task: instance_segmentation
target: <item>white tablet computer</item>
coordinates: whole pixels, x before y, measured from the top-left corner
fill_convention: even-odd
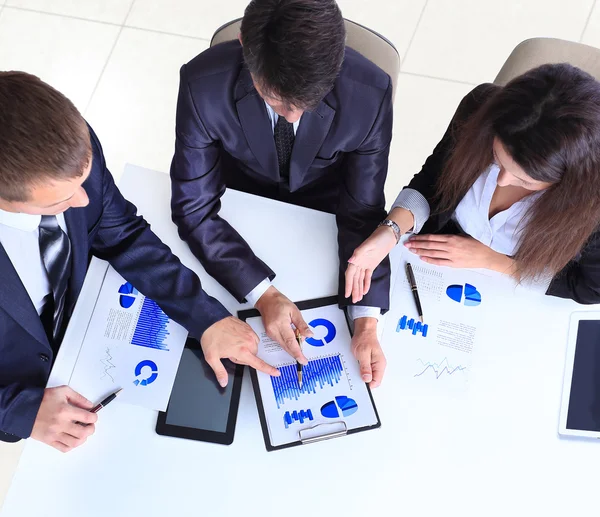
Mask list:
[[[571,314],[562,398],[559,429],[560,435],[600,438],[600,312],[576,312]]]

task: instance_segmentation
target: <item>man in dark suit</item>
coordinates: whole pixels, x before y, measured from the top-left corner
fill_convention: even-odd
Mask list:
[[[383,375],[386,362],[376,335],[377,318],[389,305],[389,263],[385,262],[375,272],[369,293],[349,301],[344,294],[344,270],[353,250],[385,217],[384,189],[392,131],[392,84],[389,76],[357,52],[345,47],[345,25],[335,0],[253,0],[247,8],[242,22],[240,40],[224,43],[207,50],[182,67],[177,113],[176,146],[171,169],[173,218],[183,238],[208,271],[240,301],[248,300],[260,310],[267,333],[299,361],[307,363],[292,332],[292,323],[306,336],[312,334],[295,305],[270,283],[276,274],[253,253],[246,241],[219,215],[220,199],[226,187],[335,214],[337,219],[340,266],[340,306],[347,306],[356,327],[352,347],[360,363],[363,379],[377,387]],[[273,245],[277,247],[277,236],[273,234]]]
[[[122,275],[144,294],[155,300],[167,314],[201,340],[205,355],[223,385],[228,377],[219,359],[229,357],[272,374],[278,373],[250,352],[255,351],[259,340],[249,326],[232,317],[222,305],[203,291],[198,277],[183,265],[151,231],[144,219],[136,215],[136,208],[123,198],[108,171],[98,139],[69,100],[34,76],[18,72],[0,73],[0,269],[3,275],[0,290],[0,441],[14,441],[31,436],[62,451],[67,451],[83,443],[94,430],[95,414],[89,413],[92,403],[66,386],[44,389],[68,320],[80,293],[91,254],[108,261]],[[85,427],[75,422],[91,424]]]

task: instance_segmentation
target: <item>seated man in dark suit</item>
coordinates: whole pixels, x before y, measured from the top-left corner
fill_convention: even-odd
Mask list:
[[[392,84],[389,76],[357,52],[345,47],[345,25],[335,0],[253,0],[246,9],[239,40],[224,43],[207,50],[182,67],[176,126],[176,147],[171,169],[173,218],[183,238],[208,271],[240,301],[248,300],[260,310],[267,333],[303,364],[307,362],[294,338],[292,323],[307,337],[311,332],[294,304],[270,283],[276,274],[253,253],[246,241],[219,215],[220,199],[226,187],[335,214],[337,219],[340,266],[340,306],[347,306],[355,325],[353,350],[360,363],[363,380],[377,386],[384,375],[385,359],[376,334],[378,317],[389,305],[389,262],[385,262],[375,271],[369,293],[349,301],[344,294],[344,271],[354,249],[385,217],[384,189],[392,131]],[[273,245],[277,247],[277,235],[273,235]]]
[[[88,412],[92,404],[67,386],[45,389],[53,361],[82,286],[91,254],[104,259],[144,294],[155,300],[168,315],[200,339],[206,357],[223,385],[228,380],[220,358],[228,357],[273,374],[278,372],[254,356],[259,339],[248,325],[232,317],[222,305],[203,291],[199,278],[182,264],[152,232],[144,219],[136,215],[136,208],[122,197],[107,168],[98,139],[69,100],[34,76],[18,72],[0,72],[0,269],[3,275],[0,290],[0,441],[14,441],[31,436],[62,451],[81,445],[93,431],[97,415]]]

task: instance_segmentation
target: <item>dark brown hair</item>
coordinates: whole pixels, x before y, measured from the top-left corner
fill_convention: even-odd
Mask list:
[[[557,274],[579,253],[600,223],[600,83],[590,75],[568,64],[542,65],[516,78],[502,88],[498,88],[480,108],[457,129],[455,147],[437,183],[437,195],[440,202],[440,211],[451,209],[457,205],[479,176],[493,161],[492,148],[494,137],[498,137],[508,154],[533,180],[552,183],[534,202],[526,215],[527,223],[521,235],[515,256],[516,274],[522,278],[534,278],[544,273]]]
[[[345,50],[345,27],[341,12],[334,0],[253,0],[246,8],[241,27],[244,61],[264,94],[282,99],[287,105],[303,109],[313,109],[332,88],[341,68]]]
[[[28,201],[30,187],[53,181],[68,180],[82,175],[91,159],[91,147],[89,134],[85,121],[72,103],[62,94],[36,77],[22,72],[0,72],[0,197],[7,201]]]

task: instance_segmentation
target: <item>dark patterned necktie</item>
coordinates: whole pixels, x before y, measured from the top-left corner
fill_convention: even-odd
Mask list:
[[[288,122],[284,117],[280,116],[279,117],[274,129],[274,136],[278,159],[280,177],[282,179],[289,180],[289,175],[290,161],[295,137],[294,132],[293,124]]]
[[[64,312],[65,297],[71,272],[71,244],[68,237],[59,226],[56,216],[42,216],[41,222],[39,226],[39,242],[41,258],[47,273],[52,291],[54,306],[52,336],[55,341],[60,337]]]

